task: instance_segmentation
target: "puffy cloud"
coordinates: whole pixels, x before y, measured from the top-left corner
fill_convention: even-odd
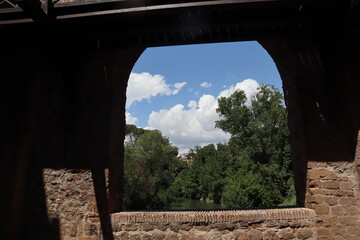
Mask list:
[[[184,105],[178,104],[169,109],[163,109],[157,112],[152,112],[149,117],[148,123],[148,127],[161,130],[164,135],[168,137],[173,144],[179,147],[180,151],[185,151],[197,145],[202,146],[212,143],[215,143],[227,141],[230,137],[230,135],[223,132],[222,130],[215,128],[215,121],[219,119],[216,109],[218,107],[218,103],[217,99],[220,97],[227,97],[237,90],[244,90],[248,98],[251,98],[257,91],[258,84],[255,80],[247,79],[221,92],[217,98],[211,95],[203,95],[198,102],[191,100],[188,104],[188,109],[186,109]]]
[[[212,84],[205,81],[201,83],[200,86],[204,88],[209,88],[213,85]]]
[[[128,112],[125,113],[126,119],[126,123],[129,124],[136,124],[136,123],[138,120],[138,118],[134,117]]]
[[[233,93],[238,90],[242,90],[245,92],[247,99],[246,105],[250,105],[251,101],[251,100],[256,93],[259,86],[259,85],[256,80],[250,79],[246,79],[241,82],[239,82],[235,85],[230,86],[228,89],[226,89],[219,94],[219,97],[228,97]]]
[[[182,82],[176,83],[172,85],[167,84],[164,76],[160,75],[152,75],[149,73],[144,72],[142,73],[131,73],[129,78],[127,92],[127,97],[126,108],[130,108],[131,105],[135,102],[139,102],[145,99],[147,100],[158,95],[174,95],[178,93],[186,84],[186,82]]]
[[[189,100],[188,107],[191,108],[196,108],[198,104],[197,103],[196,101],[192,100],[190,102]]]

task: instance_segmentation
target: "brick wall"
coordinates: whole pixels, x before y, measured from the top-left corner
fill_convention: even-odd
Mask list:
[[[112,223],[115,239],[170,239],[286,239],[316,239],[314,228],[315,214],[311,209],[293,209],[240,211],[198,212],[128,212],[116,213],[112,215]],[[63,169],[57,170],[45,169],[43,173],[47,198],[48,213],[50,218],[54,217],[59,219],[59,225],[61,239],[68,240],[87,240],[102,239],[92,180],[90,171],[82,170],[67,170]]]
[[[241,240],[250,239],[254,240],[269,239],[316,239],[316,234],[314,230],[315,213],[310,209],[298,208],[293,209],[269,210],[218,211],[188,212],[127,212],[112,214],[112,220],[115,239],[128,240],[149,239],[158,240],[162,239],[175,240],[190,240],[194,239],[205,240],[225,240],[236,239]]]
[[[333,239],[360,240],[360,188],[359,184],[360,174],[360,136],[359,138],[354,162],[308,162],[306,195],[305,200],[305,208],[270,210],[202,212],[124,212],[112,214],[112,226],[115,239],[127,239],[131,240],[144,239],[234,239],[313,239],[328,240]],[[82,170],[57,170],[45,169],[43,173],[47,198],[48,214],[50,218],[55,217],[59,219],[61,239],[70,240],[86,240],[101,239],[101,232],[92,180],[90,171]]]
[[[305,207],[314,209],[317,215],[316,222],[316,231],[319,239],[352,239],[356,240],[360,239],[360,188],[359,184],[360,174],[360,132],[354,162],[308,162],[307,189]]]
[[[61,239],[71,240],[76,239],[82,240],[99,239],[101,234],[99,219],[91,174],[91,172],[87,170],[67,170],[63,169],[57,170],[45,169],[43,173],[47,198],[48,214],[50,218],[58,218]]]

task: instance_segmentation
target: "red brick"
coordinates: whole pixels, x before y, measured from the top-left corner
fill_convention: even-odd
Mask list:
[[[337,205],[338,203],[338,197],[334,196],[324,196],[323,202],[328,204],[331,205]]]
[[[308,175],[307,178],[310,179],[323,179],[336,180],[336,174],[333,172],[327,169],[312,169],[308,171]]]
[[[330,189],[338,189],[339,187],[339,183],[335,181],[325,181],[323,182],[322,182],[321,186],[323,187],[321,188]]]
[[[342,190],[353,190],[354,186],[355,185],[351,182],[340,182],[339,184],[339,188]]]
[[[336,193],[336,195],[343,196],[354,196],[354,191],[350,190],[338,190]]]
[[[306,200],[308,201],[306,202],[312,203],[316,203],[318,204],[323,203],[324,199],[324,196],[319,194],[314,194],[316,195],[311,195],[307,196]]]
[[[339,200],[339,204],[342,205],[357,205],[358,203],[357,199],[350,197],[341,197]]]

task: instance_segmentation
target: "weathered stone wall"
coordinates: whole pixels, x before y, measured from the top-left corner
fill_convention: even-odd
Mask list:
[[[360,132],[359,135],[356,156],[354,162],[309,162],[308,167],[307,186],[306,201],[305,206],[309,208],[314,209],[317,215],[316,222],[316,231],[319,239],[360,239],[360,188],[359,184],[360,174]]]
[[[63,169],[59,170],[45,169],[43,173],[47,198],[48,214],[50,218],[58,218],[61,239],[80,239],[78,240],[100,239],[101,231],[91,173],[89,170],[69,170]]]
[[[316,239],[316,233],[314,229],[315,214],[311,209],[293,209],[240,211],[196,212],[124,212],[112,214],[112,223],[115,239],[170,239],[277,239]],[[95,197],[91,172],[87,170],[72,170],[62,169],[58,170],[46,169],[43,172],[47,200],[49,218],[55,218],[59,219],[60,238],[66,240],[87,240],[102,239],[101,229]]]
[[[157,240],[163,239],[174,240],[190,240],[194,239],[225,240],[236,239],[241,240],[250,239],[254,240],[269,239],[316,239],[316,234],[313,227],[314,223],[315,215],[313,211],[309,209],[299,208],[287,209],[230,211],[174,212],[127,212],[112,214],[112,220],[115,239],[138,240],[136,239]]]

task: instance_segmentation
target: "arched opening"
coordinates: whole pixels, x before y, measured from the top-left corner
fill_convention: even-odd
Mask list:
[[[125,180],[124,209],[177,209],[273,207],[295,205],[296,200],[292,173],[290,147],[288,140],[289,134],[278,130],[279,125],[287,127],[285,104],[282,95],[282,83],[274,62],[265,50],[256,42],[242,42],[193,45],[155,48],[148,48],[140,57],[133,69],[128,82],[126,111],[127,123],[132,125],[128,129],[125,145]],[[225,124],[239,125],[244,118],[233,121],[218,104],[219,99],[230,99],[237,91],[244,91],[244,100],[240,105],[250,113],[252,120],[246,120],[249,127],[232,131]],[[155,141],[163,141],[162,145],[172,149],[172,156],[167,152],[156,151],[149,145]],[[274,102],[273,109],[266,109],[262,104],[269,103],[268,99],[264,102],[260,99],[267,91],[271,92]],[[259,114],[269,110],[268,114],[275,114],[272,118]],[[268,122],[281,116],[284,117],[277,122]],[[247,131],[247,140],[239,139]],[[281,138],[284,143],[275,143],[277,138]],[[257,124],[262,126],[255,128],[249,126]],[[229,120],[222,125],[220,120]],[[168,158],[173,158],[172,163],[168,163]],[[151,169],[159,163],[158,169]],[[157,130],[160,135],[155,137]],[[155,151],[158,155],[151,156]],[[262,128],[269,130],[265,133]]]

